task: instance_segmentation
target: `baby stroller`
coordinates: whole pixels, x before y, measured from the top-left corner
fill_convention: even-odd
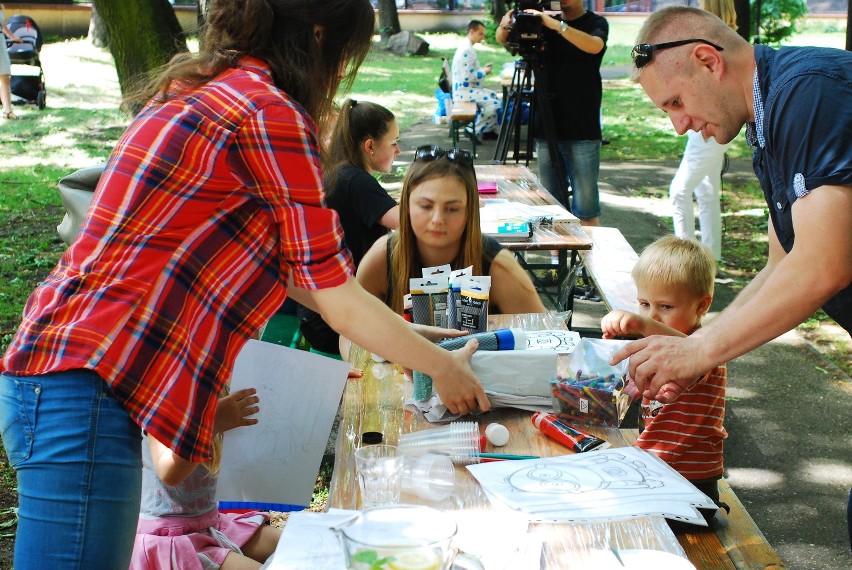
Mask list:
[[[39,56],[43,41],[42,35],[39,27],[31,17],[20,15],[14,15],[7,20],[7,26],[13,33],[21,39],[22,43],[13,43],[6,37],[7,51],[12,65],[26,66],[34,72],[23,75],[15,75],[14,70],[11,79],[11,89],[14,103],[24,102],[37,105],[39,109],[44,109],[46,105],[46,93],[44,75]]]

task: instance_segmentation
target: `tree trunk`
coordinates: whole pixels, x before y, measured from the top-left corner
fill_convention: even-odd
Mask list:
[[[751,12],[749,0],[735,0],[736,19],[738,28],[737,33],[747,41],[751,42],[750,33],[751,28],[750,21],[750,12]]]
[[[88,33],[88,38],[93,46],[101,48],[109,48],[109,39],[106,30],[98,12],[93,5],[91,11],[91,15]]]
[[[510,7],[507,4],[505,0],[493,0],[491,3],[491,14],[493,19],[495,23],[499,23]]]
[[[124,96],[134,88],[138,81],[145,80],[150,71],[166,63],[177,53],[187,50],[186,41],[174,10],[167,0],[94,0],[93,7],[99,14],[109,39],[110,50],[114,60],[121,90]]]
[[[395,0],[379,0],[378,4],[379,22],[379,30],[382,40],[387,40],[387,38],[401,31],[398,13]]]

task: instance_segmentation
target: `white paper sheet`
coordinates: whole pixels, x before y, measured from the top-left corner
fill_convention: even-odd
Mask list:
[[[696,507],[715,508],[715,504],[673,469],[654,455],[633,446],[602,450],[591,454],[578,454],[539,459],[468,465],[467,469],[472,473],[494,503],[499,501],[511,508],[528,514],[532,520],[583,521],[606,520],[635,516],[658,515],[694,524],[707,526]]]
[[[349,364],[338,360],[257,340],[250,340],[237,357],[231,382],[231,391],[252,387],[256,388],[260,399],[259,424],[229,430],[224,436],[223,457],[216,496],[223,508],[254,508],[285,510],[309,505],[321,461],[349,371]]]
[[[534,206],[498,198],[492,199],[481,199],[480,218],[481,222],[495,222],[501,220],[522,220],[529,221],[541,218],[550,218],[555,222],[579,222],[578,218],[559,205],[538,205]]]

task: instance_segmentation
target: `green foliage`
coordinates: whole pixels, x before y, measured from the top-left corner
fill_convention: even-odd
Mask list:
[[[804,17],[807,13],[807,6],[804,0],[760,0],[760,16],[758,16],[758,0],[751,0],[751,27],[752,37],[758,35],[756,28],[758,20],[760,24],[759,37],[761,43],[773,46],[778,46],[786,39],[798,32]]]

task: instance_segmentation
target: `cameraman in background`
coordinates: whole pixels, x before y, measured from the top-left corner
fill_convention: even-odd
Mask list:
[[[547,73],[549,92],[545,94],[553,115],[559,151],[573,194],[571,203],[562,204],[586,225],[598,225],[600,212],[598,184],[601,138],[600,114],[602,93],[600,70],[608,36],[608,21],[601,16],[585,9],[582,0],[560,0],[561,14],[550,15],[540,10],[541,6],[526,9],[524,1],[517,2],[522,12],[539,17],[542,23],[541,60],[542,70]],[[560,186],[550,153],[541,120],[543,114],[537,111],[533,125],[540,180],[554,194]],[[506,47],[510,39],[516,8],[504,14],[495,35],[497,41]],[[562,202],[565,196],[555,196]]]

